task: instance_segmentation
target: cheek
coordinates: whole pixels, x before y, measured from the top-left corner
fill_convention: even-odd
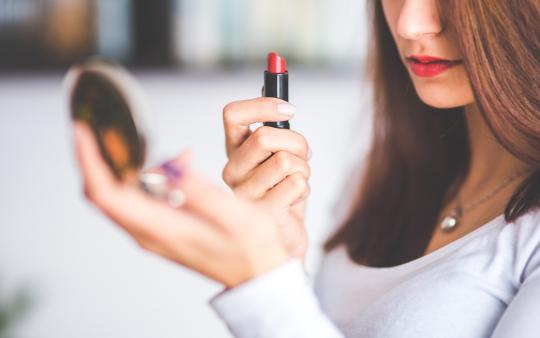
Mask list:
[[[453,108],[469,104],[475,101],[464,65],[461,65],[438,75],[432,78],[423,78],[410,74],[416,91],[420,99],[427,105],[437,108]]]
[[[396,33],[395,35],[397,23],[399,19],[399,15],[401,10],[403,1],[393,0],[382,0],[382,7],[385,18],[388,26],[395,40],[396,39]]]

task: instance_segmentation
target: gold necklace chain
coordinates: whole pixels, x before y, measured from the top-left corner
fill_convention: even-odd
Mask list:
[[[455,229],[460,223],[461,218],[465,212],[469,211],[475,207],[485,202],[494,196],[509,184],[516,179],[522,176],[531,170],[527,168],[516,172],[507,178],[500,184],[488,194],[463,206],[462,207],[461,202],[458,191],[456,202],[456,207],[453,208],[448,215],[444,217],[440,224],[440,227],[443,232],[449,232]]]

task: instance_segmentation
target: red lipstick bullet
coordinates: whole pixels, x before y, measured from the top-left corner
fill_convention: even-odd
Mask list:
[[[276,74],[277,73],[285,73],[286,71],[286,62],[284,58],[274,52],[270,52],[268,55],[267,60],[267,64],[268,64],[267,68],[268,72]]]

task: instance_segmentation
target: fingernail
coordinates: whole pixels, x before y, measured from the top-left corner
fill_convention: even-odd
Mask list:
[[[182,170],[179,168],[174,164],[174,160],[171,160],[161,164],[160,168],[168,178],[172,179],[177,180],[181,177],[182,177]]]
[[[291,116],[296,112],[296,108],[294,105],[287,103],[279,103],[277,106],[277,110],[279,113]]]
[[[307,159],[310,160],[312,156],[312,152],[311,148],[308,147],[308,150]]]

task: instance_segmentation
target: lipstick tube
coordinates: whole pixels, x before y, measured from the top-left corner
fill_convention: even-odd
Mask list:
[[[273,97],[281,99],[288,102],[288,72],[286,69],[286,63],[284,58],[274,52],[268,53],[268,66],[264,73],[264,78],[263,97]],[[274,122],[263,122],[263,125],[284,129],[290,129],[289,121],[278,121]]]

